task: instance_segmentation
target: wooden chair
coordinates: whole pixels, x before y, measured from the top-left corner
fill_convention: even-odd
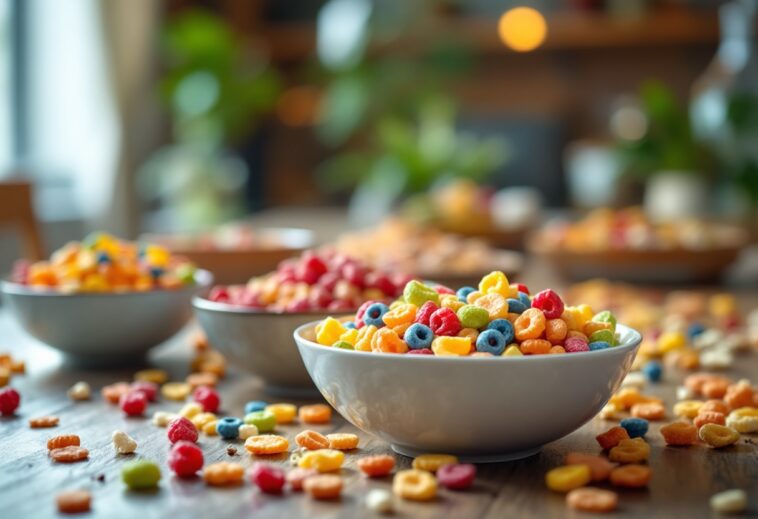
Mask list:
[[[44,250],[38,224],[34,212],[32,201],[32,184],[26,181],[14,180],[0,182],[0,227],[13,227],[20,235],[22,240],[25,258],[32,261],[38,261],[44,259]]]

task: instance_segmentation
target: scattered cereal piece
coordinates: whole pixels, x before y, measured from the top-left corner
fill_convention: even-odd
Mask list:
[[[195,402],[191,402],[184,405],[180,410],[178,414],[180,416],[188,419],[192,419],[195,416],[203,411],[203,407],[199,403]]]
[[[758,416],[742,416],[731,413],[726,419],[726,425],[740,433],[747,434],[758,432]]]
[[[591,487],[572,489],[566,496],[566,502],[568,507],[580,511],[600,513],[606,513],[614,511],[618,505],[618,495],[614,492]]]
[[[312,405],[301,406],[298,410],[298,416],[300,421],[305,424],[321,424],[330,422],[331,418],[331,407],[324,404],[314,404]]]
[[[185,382],[190,385],[193,390],[201,386],[214,387],[218,384],[218,376],[212,373],[192,373],[186,377]]]
[[[104,386],[101,390],[101,394],[106,401],[111,404],[118,404],[122,396],[127,393],[130,389],[130,384],[126,382],[119,382]]]
[[[56,497],[56,504],[59,512],[65,514],[76,514],[90,511],[91,507],[91,494],[85,490],[73,490],[59,493]]]
[[[423,454],[413,459],[412,468],[419,470],[423,470],[434,473],[443,465],[450,464],[454,464],[458,463],[458,459],[456,456],[445,454]]]
[[[281,436],[269,434],[261,434],[263,435],[250,436],[245,442],[245,447],[251,454],[258,455],[272,455],[287,452],[289,448],[289,443],[287,439]]]
[[[79,381],[69,388],[67,392],[67,396],[72,400],[76,401],[80,401],[89,400],[91,397],[91,390],[90,386],[87,382],[83,381]]]
[[[305,480],[309,477],[319,474],[315,469],[306,469],[297,467],[289,471],[286,476],[286,480],[290,487],[294,491],[301,491],[303,488],[303,484]]]
[[[316,431],[310,430],[304,430],[297,435],[295,439],[297,445],[305,449],[310,450],[326,449],[330,447],[330,441],[327,437]]]
[[[64,463],[71,463],[85,460],[89,457],[89,452],[87,449],[73,445],[60,448],[55,448],[49,451],[49,455],[55,462]]]
[[[59,423],[59,418],[56,416],[42,416],[29,419],[29,426],[32,428],[49,428],[57,426]]]
[[[616,426],[601,434],[595,437],[603,450],[608,450],[618,445],[621,440],[629,439],[629,435],[625,428],[618,426]]]
[[[158,369],[146,369],[136,372],[134,375],[134,381],[144,381],[151,382],[155,384],[161,385],[167,382],[169,378],[168,372]]]
[[[383,477],[391,473],[395,466],[395,458],[389,455],[374,455],[358,459],[357,465],[360,470],[369,477]]]
[[[647,460],[650,453],[650,447],[642,438],[638,437],[637,438],[621,440],[618,444],[609,451],[609,459],[614,462],[623,463],[639,463]]]
[[[197,472],[203,467],[204,461],[203,451],[196,444],[186,441],[179,441],[172,446],[168,459],[168,464],[171,470],[178,476],[182,478],[187,478],[194,477]]]
[[[325,474],[318,475],[306,478],[303,484],[304,491],[310,495],[313,499],[322,500],[329,500],[338,499],[341,494],[343,485],[341,477],[337,475]]]
[[[215,486],[232,486],[241,484],[244,474],[244,470],[243,466],[237,463],[222,461],[206,466],[203,472],[203,479],[208,485]]]
[[[71,446],[80,446],[80,437],[77,435],[60,435],[48,439],[47,444],[47,448],[49,451],[60,448]]]
[[[293,422],[297,414],[297,408],[295,405],[284,403],[276,403],[266,406],[265,410],[270,412],[275,416],[277,424],[287,424]]]
[[[136,451],[137,446],[137,442],[125,432],[117,430],[113,432],[112,437],[112,441],[115,449],[118,454],[130,454]]]
[[[398,496],[404,499],[416,501],[429,501],[435,499],[437,492],[437,482],[435,478],[431,473],[424,470],[411,469],[397,472],[393,480],[393,493]]]
[[[704,425],[700,428],[698,433],[701,440],[702,440],[712,447],[717,448],[722,448],[732,445],[738,441],[741,435],[735,430],[727,426],[710,423]]]
[[[742,512],[747,508],[747,495],[745,491],[740,489],[732,489],[712,495],[710,499],[710,506],[712,510],[718,513],[729,514],[734,514]]]
[[[0,391],[0,414],[8,416],[13,415],[15,411],[20,405],[20,395],[14,388],[5,388]]]
[[[621,487],[632,488],[641,488],[647,486],[651,476],[651,472],[650,468],[644,465],[634,464],[627,464],[612,470],[610,474],[610,480],[613,485]]]
[[[243,423],[239,429],[239,437],[241,440],[245,440],[251,436],[255,436],[259,434],[258,428],[252,424],[247,424]]]
[[[251,481],[254,484],[263,492],[273,494],[280,494],[286,482],[286,476],[284,470],[275,465],[267,463],[256,462],[252,466],[248,473]]]
[[[139,459],[128,462],[123,465],[121,472],[122,481],[126,484],[129,489],[134,490],[140,490],[149,489],[157,487],[161,477],[160,467],[155,462],[145,459]]]
[[[339,450],[352,450],[357,448],[359,443],[359,438],[357,435],[350,433],[334,433],[325,435],[329,442],[329,448]]]
[[[153,414],[152,421],[153,424],[159,427],[165,427],[174,419],[179,416],[173,413],[162,411],[158,411]]]
[[[616,465],[610,462],[605,457],[577,452],[571,452],[566,455],[565,462],[566,465],[586,465],[590,468],[591,474],[591,480],[596,482],[608,479],[611,471]]]
[[[693,445],[697,442],[698,436],[698,431],[696,426],[686,422],[674,422],[660,428],[660,432],[664,438],[665,443],[670,446],[686,446]]]
[[[698,413],[704,402],[697,400],[685,400],[678,402],[674,405],[673,410],[674,414],[681,417],[686,418],[692,419],[696,417]]]
[[[315,468],[319,473],[336,471],[340,469],[344,461],[345,456],[342,451],[329,449],[320,449],[320,450],[305,452],[300,458],[297,465],[302,468]]]
[[[453,490],[463,490],[469,488],[473,484],[476,474],[476,467],[472,464],[449,464],[440,466],[436,473],[439,484],[446,488]]]
[[[163,397],[169,400],[183,401],[190,395],[192,388],[189,384],[182,382],[168,382],[161,387],[161,393]]]
[[[547,472],[545,479],[546,486],[551,490],[565,493],[577,488],[587,485],[591,480],[591,472],[590,467],[584,464],[578,465],[567,465],[555,468]]]
[[[394,506],[392,495],[389,491],[382,489],[373,489],[368,492],[365,500],[366,506],[368,509],[381,514],[389,514],[393,512]]]

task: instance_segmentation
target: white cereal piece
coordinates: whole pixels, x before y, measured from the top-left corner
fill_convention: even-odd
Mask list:
[[[238,435],[241,440],[245,440],[248,438],[259,434],[258,428],[253,424],[244,424],[240,426]]]
[[[741,434],[749,434],[758,432],[758,416],[741,416],[731,413],[726,420],[726,425],[734,429]]]
[[[613,421],[615,420],[619,420],[621,415],[620,414],[621,410],[615,404],[609,403],[603,407],[599,413],[599,416],[605,420]]]
[[[153,424],[159,427],[167,427],[170,421],[177,417],[178,415],[173,413],[162,411],[157,411],[153,414],[152,421]]]
[[[747,494],[742,489],[732,489],[712,495],[710,499],[710,506],[712,510],[718,513],[732,514],[741,512],[745,510],[747,506]]]
[[[700,367],[707,369],[726,369],[733,365],[734,359],[733,355],[729,352],[721,349],[703,351],[700,356]]]
[[[723,349],[734,352],[738,351],[742,351],[749,348],[747,337],[744,333],[737,332],[733,332],[726,336],[717,346]]]
[[[369,509],[378,513],[384,514],[388,514],[392,513],[394,506],[392,494],[388,491],[383,489],[373,489],[368,492],[365,499],[366,507]]]
[[[134,452],[137,448],[137,442],[125,432],[117,430],[113,432],[112,437],[112,441],[115,449],[118,454],[130,454]]]
[[[678,386],[676,390],[676,400],[690,400],[695,398],[696,396],[692,390],[685,386]]]
[[[76,401],[80,401],[89,400],[91,396],[91,389],[89,383],[82,381],[78,381],[80,382],[75,383],[72,387],[68,389],[67,394],[70,399]]]
[[[693,340],[693,346],[697,349],[704,349],[709,348],[714,346],[723,339],[724,335],[719,329],[711,328],[706,330],[702,333],[696,336]]]
[[[641,389],[646,385],[647,381],[647,377],[641,372],[636,371],[628,373],[622,382],[622,387],[627,386],[636,387]]]

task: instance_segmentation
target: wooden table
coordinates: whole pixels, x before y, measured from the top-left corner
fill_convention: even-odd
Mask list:
[[[111,371],[84,371],[62,364],[57,354],[26,337],[4,311],[0,310],[0,347],[27,361],[28,375],[15,377],[11,383],[23,394],[18,416],[0,419],[0,517],[9,519],[57,516],[53,496],[64,489],[88,488],[93,494],[93,517],[213,517],[371,517],[362,502],[369,488],[390,488],[391,480],[367,481],[357,472],[355,462],[360,455],[390,452],[388,445],[360,431],[361,448],[350,455],[342,472],[347,486],[340,502],[315,502],[302,495],[288,493],[280,497],[260,494],[250,483],[235,489],[214,489],[206,487],[200,479],[180,480],[172,476],[166,465],[168,445],[164,429],[154,426],[148,418],[127,418],[100,398],[99,389],[106,384],[130,378],[135,366]],[[653,447],[650,462],[654,476],[648,490],[622,491],[618,516],[661,517],[711,517],[707,502],[713,493],[730,488],[744,488],[750,495],[750,515],[758,516],[758,436],[744,436],[737,446],[718,451],[701,446],[686,448],[665,448],[655,423],[647,437]],[[480,466],[474,489],[464,492],[441,491],[435,503],[413,503],[396,500],[397,516],[466,518],[481,517],[549,517],[582,516],[566,509],[563,496],[546,490],[543,480],[546,471],[560,464],[567,451],[600,452],[593,437],[614,424],[597,418],[569,436],[546,446],[538,455],[521,461]],[[118,429],[128,432],[138,441],[137,455],[158,461],[164,474],[158,491],[145,493],[127,491],[120,480],[120,467],[133,456],[117,456],[110,441],[111,433]],[[240,416],[245,402],[254,399],[273,399],[263,393],[259,381],[233,370],[220,384],[225,411]],[[91,454],[88,462],[65,465],[53,464],[47,456],[45,441],[50,436],[63,433],[78,433]],[[187,375],[191,348],[186,333],[152,353],[149,365],[167,370],[175,380]],[[253,461],[239,442],[228,442],[215,437],[200,437],[207,463],[223,460],[239,461],[248,467]],[[663,397],[670,409],[681,373],[667,372],[663,383],[648,386],[645,392]],[[730,374],[735,377],[758,377],[758,353],[752,352],[741,357]],[[67,399],[65,390],[79,380],[87,380],[93,387],[93,401],[74,403]],[[30,430],[26,419],[45,414],[60,415],[61,423],[57,428]],[[336,415],[331,425],[314,428],[323,432],[356,430]],[[178,410],[180,403],[161,402],[150,406],[147,417],[157,410]],[[294,443],[294,435],[301,429],[298,425],[278,429]],[[398,468],[408,468],[410,460],[397,455]],[[237,446],[237,454],[231,457],[226,451],[229,444]],[[287,466],[286,455],[274,460]]]

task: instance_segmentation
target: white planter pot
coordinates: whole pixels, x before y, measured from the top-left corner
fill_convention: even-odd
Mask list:
[[[649,217],[659,221],[701,216],[708,212],[710,205],[708,184],[706,180],[700,176],[691,172],[681,171],[666,171],[658,174],[649,179],[646,185],[644,200],[644,209]]]

